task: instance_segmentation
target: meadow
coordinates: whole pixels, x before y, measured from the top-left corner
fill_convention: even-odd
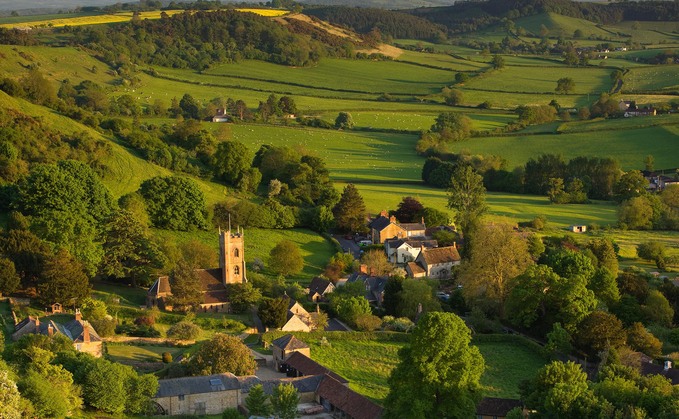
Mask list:
[[[106,24],[125,22],[132,20],[133,12],[119,12],[117,13],[85,13],[67,17],[62,17],[59,15],[51,15],[43,16],[37,15],[30,18],[14,19],[5,18],[0,21],[0,28],[36,28],[91,25]],[[277,17],[289,13],[284,10],[243,8],[241,9],[234,9],[243,12],[248,12],[270,17]],[[140,12],[140,19],[161,19],[161,13],[165,13],[169,16],[185,12],[185,10],[167,10],[163,11],[146,11]]]
[[[676,92],[679,88],[679,67],[672,65],[659,65],[631,69],[629,73],[624,76],[623,92],[651,91],[666,92]]]

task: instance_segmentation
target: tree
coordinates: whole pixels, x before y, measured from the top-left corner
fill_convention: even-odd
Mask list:
[[[38,284],[38,297],[41,303],[45,305],[50,305],[56,302],[64,304],[68,304],[74,301],[79,302],[90,294],[90,284],[81,264],[72,257],[66,249],[61,249],[54,256],[47,259]]]
[[[639,196],[628,199],[622,203],[618,211],[618,220],[621,225],[627,228],[633,229],[646,230],[653,228],[653,208],[647,198],[643,196]]]
[[[251,387],[245,400],[245,404],[248,410],[249,415],[254,416],[268,417],[272,411],[271,405],[268,402],[268,396],[264,392],[263,386],[260,383]]]
[[[446,105],[453,106],[462,104],[464,95],[461,90],[455,89],[451,89],[446,87],[442,89],[444,101]]]
[[[539,370],[535,378],[534,378],[521,387],[521,397],[528,408],[538,411],[541,417],[560,418],[603,417],[595,413],[597,402],[588,386],[587,375],[578,364],[570,361],[566,363],[554,361]]]
[[[169,328],[167,332],[167,336],[171,338],[183,340],[194,340],[198,338],[201,332],[200,327],[186,320],[183,320],[173,325]]]
[[[172,305],[178,309],[189,310],[196,309],[203,301],[202,286],[200,280],[197,275],[194,268],[190,265],[183,261],[177,263],[172,275],[172,292],[171,301]]]
[[[455,112],[440,113],[430,130],[439,134],[442,141],[453,141],[455,142],[467,139],[471,134],[472,123],[470,118],[463,114]]]
[[[412,333],[410,344],[399,350],[399,363],[389,378],[390,391],[385,401],[386,417],[429,418],[452,418],[473,417],[481,394],[480,378],[485,368],[484,361],[477,347],[471,345],[471,332],[460,318],[453,313],[434,312],[423,315]]]
[[[364,253],[361,257],[361,264],[366,265],[369,273],[374,276],[383,276],[387,275],[393,271],[394,267],[388,260],[384,251],[377,249],[372,249]]]
[[[636,170],[632,170],[623,174],[615,184],[613,190],[615,197],[620,201],[628,200],[631,198],[642,196],[646,193],[646,187],[648,182],[640,171]]]
[[[645,303],[641,308],[649,322],[658,324],[665,327],[671,327],[674,315],[674,311],[670,305],[666,297],[658,290],[651,290],[648,294]]]
[[[351,129],[354,127],[354,123],[353,118],[351,114],[347,112],[340,112],[335,120],[335,128],[340,129]]]
[[[0,295],[5,294],[11,294],[19,287],[20,283],[20,278],[16,271],[14,263],[8,258],[0,257]]]
[[[145,200],[148,213],[152,223],[155,227],[174,230],[180,230],[207,229],[207,212],[204,195],[195,182],[187,178],[174,176],[163,177],[159,176],[147,180],[142,183],[139,192]]]
[[[102,319],[108,316],[107,308],[106,304],[102,301],[93,299],[88,297],[84,299],[80,304],[80,308],[83,318],[84,319],[89,321]]]
[[[481,226],[475,231],[474,238],[468,258],[461,267],[460,280],[466,300],[470,303],[484,305],[488,308],[495,308],[498,314],[504,315],[504,303],[510,291],[509,281],[524,272],[533,262],[525,240],[518,236],[509,225],[498,224]]]
[[[646,241],[637,245],[637,252],[638,256],[644,259],[654,261],[659,269],[663,266],[665,262],[664,260],[666,256],[666,249],[665,245],[661,242],[655,241]]]
[[[140,284],[148,284],[151,270],[163,267],[166,261],[165,256],[154,242],[149,238],[147,230],[131,212],[121,210],[113,215],[105,227],[104,243],[102,245],[104,253],[99,269],[100,273],[110,278],[125,278],[130,279],[133,285]]]
[[[22,396],[31,401],[38,417],[51,417],[60,418],[71,414],[81,407],[82,401],[79,388],[74,384],[72,374],[65,370],[62,366],[40,363],[29,368],[18,383]]]
[[[597,356],[599,352],[603,351],[610,348],[617,348],[626,344],[626,335],[621,321],[614,315],[603,311],[598,310],[591,313],[580,325],[576,334],[575,339],[577,346],[592,356]]]
[[[254,155],[249,150],[243,143],[236,141],[226,141],[219,144],[215,153],[213,167],[215,176],[234,186],[238,186],[251,167]]]
[[[557,82],[557,86],[554,90],[558,93],[562,93],[567,94],[575,90],[575,83],[573,79],[569,77],[563,77],[565,78],[560,78]]]
[[[218,374],[228,372],[238,376],[255,374],[256,364],[248,348],[239,338],[219,333],[214,336],[211,340],[207,341],[203,344],[189,361],[189,369],[192,375],[205,375]]]
[[[249,308],[258,303],[261,298],[261,291],[253,287],[252,283],[248,282],[243,283],[231,284],[227,284],[227,293],[229,296],[229,300],[230,306],[234,312],[239,313],[246,312]]]
[[[21,419],[22,415],[21,406],[21,396],[18,390],[15,382],[9,375],[8,371],[0,369],[0,416],[4,419]]]
[[[302,256],[298,245],[288,240],[283,240],[276,245],[269,253],[269,268],[274,272],[286,276],[294,275],[302,271],[304,264],[304,260]]]
[[[486,190],[483,184],[483,177],[475,172],[470,166],[462,165],[457,167],[453,173],[448,190],[448,202],[447,207],[456,211],[455,218],[455,222],[464,234],[468,234],[473,225],[487,209],[485,201],[485,194]]]
[[[415,220],[419,217],[424,219],[425,225],[430,226],[446,226],[450,225],[451,220],[449,215],[445,212],[434,208],[425,207],[417,214]]]
[[[659,358],[662,354],[662,342],[644,327],[642,323],[638,322],[635,322],[627,328],[626,332],[627,334],[627,344],[633,349],[654,358]]]
[[[505,59],[501,56],[497,54],[493,56],[491,63],[494,69],[498,70],[504,68],[505,64]]]
[[[333,212],[337,229],[342,232],[362,232],[366,230],[366,208],[363,199],[355,185],[350,183],[346,185],[342,193],[339,201],[333,209]]]
[[[184,118],[200,119],[200,114],[201,106],[199,102],[194,98],[190,94],[186,93],[179,102],[179,107],[181,110]]]
[[[290,383],[286,384],[280,383],[278,386],[274,387],[271,397],[271,403],[273,412],[276,417],[280,419],[294,419],[299,417],[297,410],[297,406],[299,402],[300,398],[295,387]]]
[[[398,205],[394,215],[399,222],[404,223],[412,223],[419,222],[418,216],[424,209],[423,205],[415,198],[408,196],[403,198],[401,202]]]
[[[544,348],[548,351],[555,354],[569,355],[573,348],[571,342],[572,339],[568,331],[563,328],[559,322],[553,324],[552,331],[547,334],[547,344]]]
[[[402,284],[402,288],[398,294],[397,312],[394,315],[398,317],[407,317],[415,321],[420,314],[419,308],[421,308],[421,313],[426,313],[432,311],[437,311],[441,309],[438,299],[434,297],[434,289],[426,282],[421,280],[409,279],[405,279]]]
[[[356,320],[362,315],[373,313],[367,300],[363,295],[357,296],[348,295],[334,292],[330,296],[330,307],[332,311],[336,313],[341,320],[351,325],[356,325]]]
[[[287,315],[289,299],[281,297],[273,299],[269,298],[262,299],[258,308],[258,315],[265,327],[276,328],[280,328],[284,326],[287,321]]]
[[[613,275],[617,275],[619,268],[618,259],[614,244],[610,239],[602,238],[600,239],[593,239],[588,242],[587,247],[596,257],[598,266],[608,269]]]

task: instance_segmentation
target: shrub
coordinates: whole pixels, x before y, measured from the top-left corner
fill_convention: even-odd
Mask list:
[[[357,316],[355,322],[357,329],[361,331],[373,331],[379,328],[382,324],[382,320],[378,317],[371,314],[362,314]]]
[[[184,340],[195,340],[199,336],[201,331],[200,327],[190,322],[186,321],[182,321],[178,323],[170,327],[170,328],[167,332],[167,336],[177,339]]]
[[[134,320],[134,324],[140,326],[152,326],[155,324],[155,320],[153,317],[147,316],[139,316]]]
[[[162,355],[162,359],[163,363],[171,363],[173,358],[172,359],[172,355],[168,352],[163,352]]]
[[[90,321],[91,324],[97,332],[99,336],[104,337],[112,336],[115,332],[116,326],[116,320],[112,318],[105,318],[101,319],[95,320]]]

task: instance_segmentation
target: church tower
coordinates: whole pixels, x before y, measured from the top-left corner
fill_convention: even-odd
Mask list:
[[[235,234],[230,230],[223,231],[220,229],[219,233],[220,255],[219,253],[222,278],[223,285],[247,282],[246,273],[246,267],[244,257],[244,247],[243,232],[239,228]]]

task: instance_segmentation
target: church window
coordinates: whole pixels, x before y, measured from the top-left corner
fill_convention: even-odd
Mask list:
[[[239,275],[239,268],[240,267],[236,266],[234,268],[234,275]]]
[[[234,255],[234,257],[238,258],[239,256],[239,249],[237,248],[235,248],[233,253]]]

